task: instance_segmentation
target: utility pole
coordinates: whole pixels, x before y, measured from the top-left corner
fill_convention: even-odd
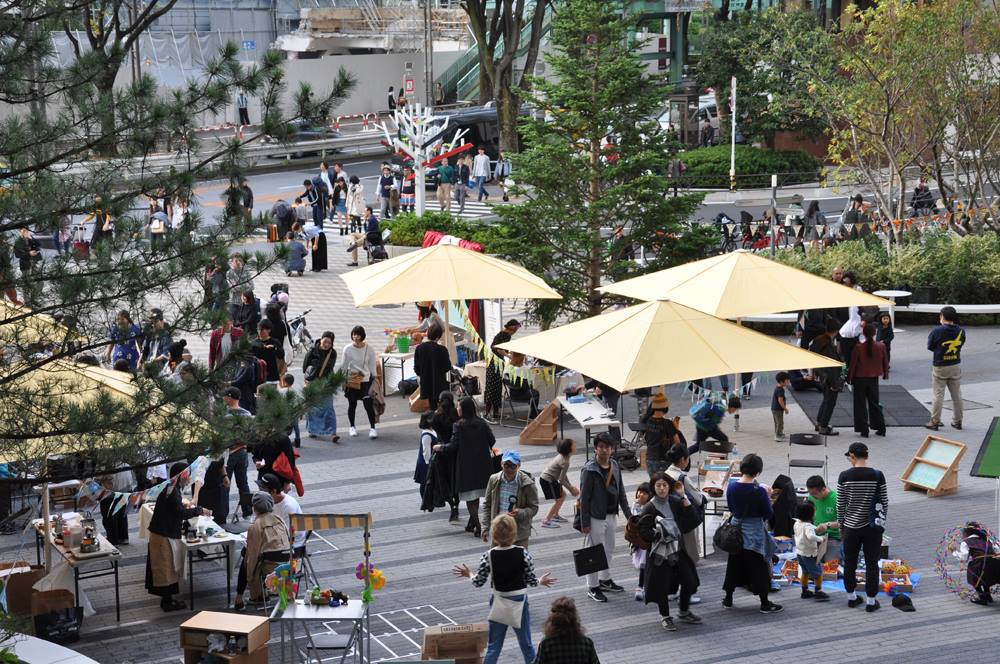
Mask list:
[[[771,180],[770,221],[771,249],[771,255],[773,259],[776,255],[777,229],[777,175],[772,173]]]
[[[731,95],[730,108],[731,130],[731,149],[730,172],[730,191],[736,191],[736,185],[735,150],[736,144],[736,133],[737,119],[736,115],[737,109],[737,91],[736,93],[737,80],[735,76],[731,76]]]
[[[425,89],[425,107],[432,108],[434,103],[433,52],[433,0],[423,0],[424,18],[424,67]]]
[[[141,67],[139,47],[140,41],[138,37],[134,42],[131,49],[131,70],[133,84],[138,84],[141,77]],[[137,11],[135,2],[128,2],[128,18],[130,27],[135,23]]]

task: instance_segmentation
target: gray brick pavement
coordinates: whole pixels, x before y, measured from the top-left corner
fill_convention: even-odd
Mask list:
[[[800,600],[794,589],[775,596],[787,609],[776,616],[761,616],[752,597],[738,596],[736,609],[726,611],[719,604],[725,560],[716,554],[700,563],[702,604],[694,608],[705,618],[704,626],[682,626],[674,635],[661,632],[655,610],[634,602],[630,591],[601,606],[586,598],[583,585],[574,575],[570,552],[583,539],[571,530],[536,530],[530,544],[539,571],[551,570],[559,581],[555,588],[531,592],[533,633],[538,640],[548,601],[563,594],[576,598],[585,624],[605,663],[646,661],[667,649],[673,662],[841,661],[919,663],[947,655],[979,661],[1000,646],[996,630],[1000,609],[975,607],[946,592],[932,570],[934,547],[946,529],[972,517],[995,525],[993,481],[967,477],[969,465],[998,403],[998,382],[981,382],[990,376],[980,375],[978,383],[965,385],[965,397],[991,406],[967,413],[965,430],[939,432],[971,445],[960,473],[960,491],[952,497],[930,499],[920,493],[903,492],[898,477],[926,433],[923,429],[890,429],[886,439],[869,439],[873,464],[885,470],[890,486],[889,534],[893,537],[892,553],[911,561],[924,576],[913,598],[918,612],[904,615],[887,604],[875,615],[847,608],[841,594],[825,605]],[[485,546],[448,522],[446,512],[421,513],[411,476],[416,448],[415,417],[406,410],[402,398],[389,398],[389,411],[378,440],[344,438],[342,445],[303,439],[301,467],[308,491],[301,502],[307,511],[374,512],[374,560],[385,570],[389,583],[376,597],[373,611],[386,613],[429,604],[457,623],[485,619],[487,591],[472,589],[467,580],[451,578],[449,570],[457,562],[474,563]],[[138,538],[133,516],[132,544],[122,550],[122,625],[114,624],[113,594],[105,579],[83,583],[99,614],[86,619],[83,638],[74,648],[104,664],[179,661],[177,627],[188,615],[162,614],[143,586],[145,546]],[[314,334],[332,328],[343,342],[351,326],[361,321],[378,340],[380,328],[412,321],[414,308],[355,310],[346,299],[346,291],[335,274],[308,275],[292,281],[292,312],[311,307],[310,326]],[[765,458],[764,482],[785,470],[786,448],[771,440],[771,419],[765,408],[745,408],[737,440],[741,451],[758,451]],[[359,533],[343,532],[330,538],[340,551],[316,558],[322,578],[356,596],[361,586],[353,577],[354,565],[362,558]],[[919,400],[929,400],[929,389],[916,378],[927,373],[922,330],[913,330],[893,347],[894,362]],[[200,573],[196,583],[198,609],[225,610],[225,576],[220,568]],[[630,590],[637,578],[622,542],[612,562],[614,579]],[[854,438],[845,430],[830,442],[831,482],[844,466],[842,451]],[[4,558],[33,554],[30,538],[0,537]],[[539,473],[552,451],[538,447],[525,448],[525,469]],[[983,362],[988,363],[985,346],[1000,338],[997,328],[978,329],[969,337],[983,346]],[[809,430],[808,418],[795,407],[786,419],[787,431]],[[517,447],[516,429],[495,429],[501,446]],[[512,634],[501,661],[508,664],[521,661]],[[630,488],[643,479],[641,472],[625,474]],[[337,399],[338,420],[346,421],[343,399]],[[204,342],[191,340],[194,353],[204,355]],[[583,455],[577,455],[572,466],[578,471]],[[683,415],[685,404],[677,402],[674,409]],[[751,404],[765,399],[764,389]]]

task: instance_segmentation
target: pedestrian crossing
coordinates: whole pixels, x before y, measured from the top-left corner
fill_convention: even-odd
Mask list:
[[[459,212],[460,205],[453,200],[451,203],[451,211],[452,215],[463,219],[481,219],[495,214],[494,210],[494,206],[485,202],[478,202],[473,198],[465,202],[464,211]],[[433,193],[429,192],[425,204],[426,210],[437,212],[441,210],[439,203]]]

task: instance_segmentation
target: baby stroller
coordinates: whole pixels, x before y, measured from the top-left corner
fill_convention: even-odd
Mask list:
[[[367,256],[367,263],[372,264],[388,258],[388,255],[384,245],[384,239],[382,234],[376,231],[367,232],[364,239],[364,246]]]
[[[478,377],[472,376],[464,376],[460,370],[453,369],[448,373],[449,381],[449,388],[453,395],[458,399],[468,396],[473,397],[481,393]]]

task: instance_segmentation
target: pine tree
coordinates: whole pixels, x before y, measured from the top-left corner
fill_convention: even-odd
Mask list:
[[[574,0],[561,6],[552,23],[550,50],[546,55],[548,77],[534,79],[528,102],[537,115],[521,123],[526,150],[513,157],[512,177],[527,201],[497,209],[502,219],[496,240],[489,247],[545,276],[565,299],[540,302],[534,312],[546,326],[562,315],[577,318],[599,314],[612,300],[597,291],[607,277],[622,278],[647,270],[658,270],[701,256],[716,240],[713,231],[684,223],[699,205],[701,196],[667,197],[670,163],[679,146],[675,139],[661,130],[656,119],[667,105],[669,90],[662,76],[652,75],[637,57],[638,45],[632,37],[636,20],[625,13],[623,3],[594,0]],[[640,246],[651,253],[648,266],[641,268],[630,257]],[[611,229],[611,238],[601,235]]]
[[[0,16],[0,100],[12,110],[0,123],[0,288],[24,301],[28,308],[0,303],[0,458],[25,477],[44,477],[46,456],[68,453],[88,462],[86,471],[95,473],[156,458],[176,458],[219,451],[235,439],[263,438],[285,429],[292,419],[341,380],[313,381],[304,400],[269,395],[252,424],[221,416],[221,404],[210,397],[248,359],[245,344],[235,349],[226,364],[212,372],[196,361],[180,382],[163,379],[157,365],[137,374],[107,373],[108,381],[124,381],[123,394],[115,394],[83,376],[82,356],[103,357],[119,310],[128,312],[144,332],[151,307],[161,308],[175,340],[216,327],[225,314],[215,298],[199,294],[208,266],[225,266],[233,245],[249,236],[259,222],[244,214],[236,185],[227,190],[223,212],[217,220],[191,213],[182,229],[172,231],[154,247],[147,238],[150,199],[160,196],[186,201],[199,179],[223,178],[237,185],[244,178],[245,146],[268,135],[284,140],[293,138],[292,120],[324,116],[354,89],[355,79],[342,68],[323,89],[286,91],[280,53],[268,52],[259,65],[245,67],[238,62],[239,49],[232,42],[222,47],[201,73],[177,90],[162,89],[148,75],[118,89],[105,86],[110,60],[119,63],[133,33],[116,31],[122,3],[85,0],[72,3],[24,3]],[[46,255],[18,274],[12,254],[23,253],[27,239],[13,240],[27,229],[40,239],[68,230],[69,221],[86,215],[113,222],[114,232],[92,246],[90,257]],[[198,115],[222,111],[240,88],[262,101],[261,132],[246,138],[202,143],[195,132]],[[105,48],[83,49],[71,65],[58,65],[49,36],[83,17],[92,17],[88,30],[111,34]],[[259,274],[283,255],[279,250],[246,257]],[[173,145],[171,167],[162,169],[149,159]],[[294,108],[286,113],[279,102],[290,97]],[[132,340],[138,336],[126,326],[121,334]],[[114,156],[94,159],[95,152]]]

